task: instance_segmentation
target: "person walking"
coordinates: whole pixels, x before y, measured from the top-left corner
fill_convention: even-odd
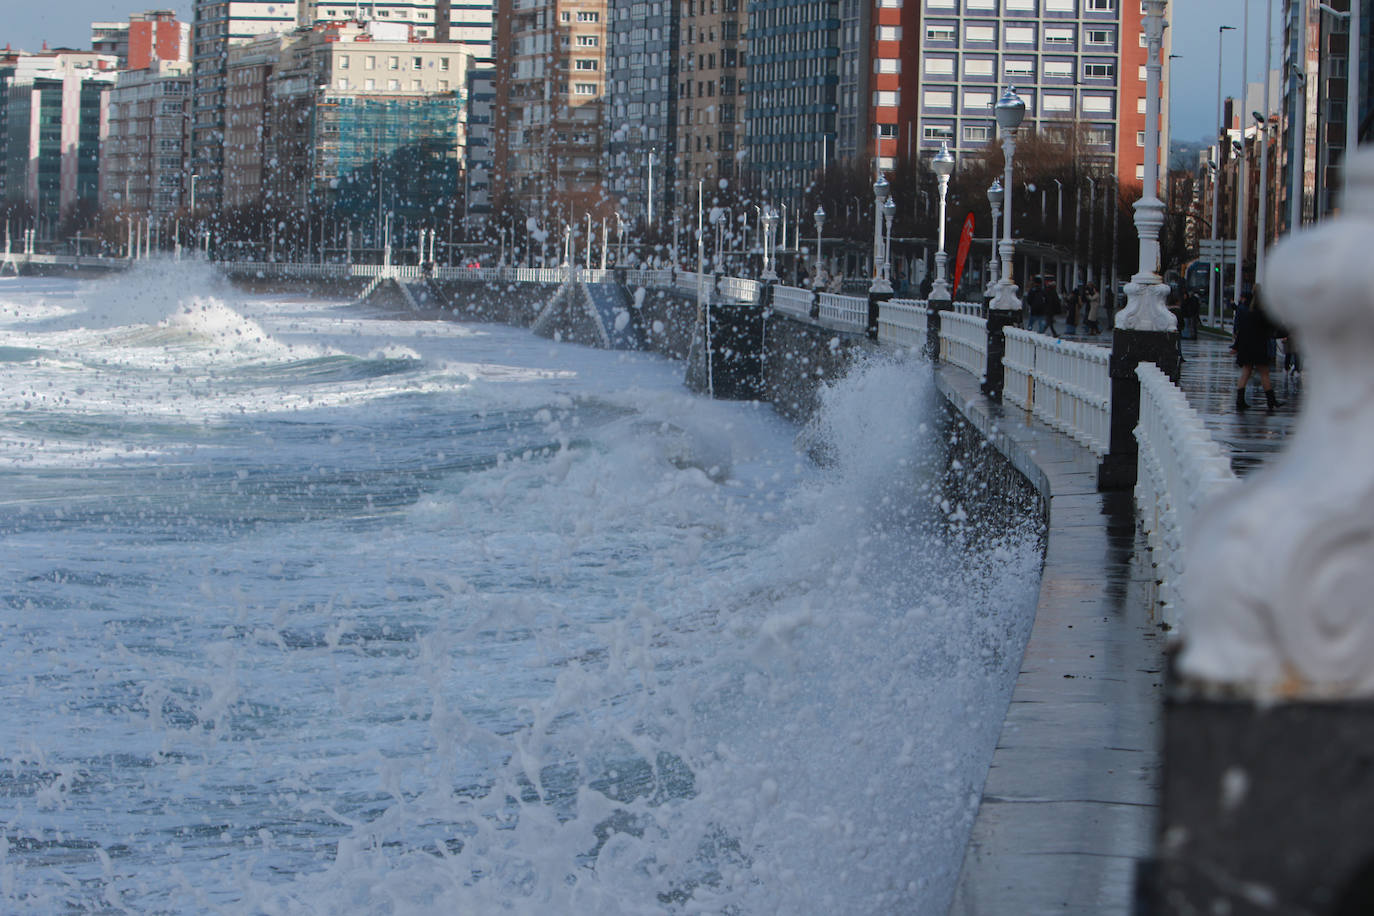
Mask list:
[[[1235,319],[1233,342],[1231,348],[1240,371],[1236,394],[1236,411],[1244,411],[1250,406],[1245,397],[1247,386],[1253,374],[1258,373],[1269,412],[1281,406],[1273,389],[1270,371],[1274,361],[1273,343],[1278,331],[1264,310],[1260,287],[1256,285],[1248,303],[1238,303]]]
[[[1083,302],[1086,309],[1085,324],[1086,332],[1093,335],[1101,334],[1100,319],[1101,297],[1096,287],[1091,281],[1083,286]]]

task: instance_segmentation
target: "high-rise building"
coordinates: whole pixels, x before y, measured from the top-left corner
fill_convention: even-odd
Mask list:
[[[496,92],[493,170],[494,206],[525,214],[520,226],[537,225],[539,233],[559,232],[562,225],[580,224],[585,214],[594,211],[608,215],[615,209],[603,186],[603,118],[608,10],[605,0],[501,0],[496,17]]]
[[[365,225],[375,238],[383,214],[395,214],[413,225],[441,223],[458,213],[464,191],[460,174],[465,96],[472,59],[466,46],[408,39],[414,32],[402,24],[320,24],[311,29],[263,37],[234,46],[229,52],[224,184],[225,206],[331,217]]]
[[[185,61],[190,59],[190,24],[178,21],[174,12],[165,10],[155,10],[130,15],[128,22],[95,22],[91,23],[92,49],[97,53],[112,54],[118,57],[120,70],[148,68],[156,61]]]
[[[740,0],[687,0],[679,3],[682,18],[678,76],[678,107],[677,152],[678,200],[685,212],[695,211],[699,187],[705,191],[704,202],[709,206],[717,195],[736,199],[748,195],[741,178],[748,174],[746,137],[747,39],[745,3]]]
[[[839,110],[840,0],[751,0],[748,8],[747,155],[744,161],[749,177],[769,199],[788,203],[799,202],[816,174],[823,167],[833,147]]]
[[[38,218],[55,226],[57,220],[94,212],[98,208],[100,148],[106,129],[105,100],[115,81],[117,58],[111,55],[60,50],[16,56],[7,81],[5,103],[5,199],[10,204],[26,203]]]
[[[240,0],[196,0],[193,32],[194,89],[192,166],[207,206],[218,206],[223,194],[229,48],[259,36],[310,28],[326,23],[386,27],[389,41],[456,44],[459,57],[490,60],[492,43],[492,5],[490,0],[408,0],[332,3],[327,0],[297,0],[293,3]],[[463,79],[461,70],[451,78],[456,81]]]
[[[607,149],[607,185],[617,211],[633,228],[646,229],[652,215],[655,225],[663,225],[671,210],[677,166],[674,155],[677,133],[679,55],[679,29],[678,0],[615,0],[608,11],[606,63]]]
[[[107,133],[101,148],[100,171],[100,207],[105,210],[122,209],[157,218],[177,213],[186,203],[187,179],[184,165],[189,154],[191,69],[188,61],[158,61],[139,69],[119,71],[109,95]]]
[[[292,3],[251,0],[196,0],[192,28],[193,91],[192,106],[192,172],[198,179],[198,193],[205,206],[213,210],[219,206],[224,195],[223,181],[227,82],[230,47],[262,35],[291,30],[297,23],[297,7]]]

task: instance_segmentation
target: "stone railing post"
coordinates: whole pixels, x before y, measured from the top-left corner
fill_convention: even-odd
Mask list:
[[[893,294],[890,290],[886,291],[878,291],[870,290],[868,294],[867,335],[871,340],[877,340],[879,331],[880,304],[893,298]]]
[[[1374,873],[1374,642],[1374,461],[1374,400],[1367,395],[1374,380],[1374,272],[1367,241],[1374,232],[1374,152],[1365,146],[1349,158],[1343,205],[1336,216],[1290,236],[1271,251],[1263,276],[1264,302],[1302,344],[1305,372],[1302,410],[1281,455],[1209,503],[1182,537],[1189,554],[1180,589],[1179,650],[1164,719],[1163,787],[1157,859],[1142,875],[1144,896],[1159,902],[1158,912],[1367,913]]]
[[[996,307],[989,308],[986,321],[987,337],[987,367],[985,380],[982,385],[982,392],[994,401],[1001,401],[1005,378],[1004,362],[1006,347],[1004,330],[1008,327],[1019,327],[1021,312],[1018,301],[1016,308]],[[1015,287],[1011,287],[1013,300]]]
[[[1140,386],[1136,368],[1141,363],[1154,363],[1176,385],[1179,379],[1180,365],[1176,330],[1160,329],[1156,330],[1123,328],[1119,321],[1114,333],[1109,369],[1111,383],[1109,449],[1098,468],[1098,486],[1100,490],[1132,489],[1137,481],[1138,442],[1134,432],[1140,417]],[[1161,285],[1149,288],[1148,294],[1157,299],[1157,309],[1164,315],[1156,320],[1162,325],[1166,319],[1171,325],[1174,320],[1163,304],[1169,287]],[[1129,309],[1120,313],[1124,319]],[[1128,292],[1136,284],[1128,284]]]
[[[940,352],[940,340],[943,312],[949,310],[951,306],[951,302],[947,300],[928,300],[927,325],[927,333],[925,349],[927,358],[933,363],[938,361]]]

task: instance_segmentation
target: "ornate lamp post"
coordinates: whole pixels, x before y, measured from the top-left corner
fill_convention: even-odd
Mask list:
[[[991,208],[993,231],[991,247],[991,255],[988,267],[989,274],[985,294],[989,298],[995,295],[998,278],[998,262],[996,249],[997,237],[997,227],[1000,221],[1002,208],[1005,195],[1000,178],[995,178],[987,191],[987,198]]]
[[[765,205],[762,216],[764,238],[763,239],[763,270],[760,278],[766,281],[775,281],[779,278],[776,273],[771,255],[773,232],[777,219],[777,214],[770,205]]]
[[[954,157],[948,149],[947,142],[942,141],[940,151],[932,160],[932,167],[937,177],[939,194],[937,249],[935,256],[936,275],[928,299],[948,301],[952,298],[946,275],[947,266],[946,239],[946,208],[948,184],[955,165]]]
[[[891,243],[892,226],[895,220],[896,208],[895,202],[890,196],[883,205],[883,213],[885,225],[885,277],[891,285],[892,266]]]
[[[884,254],[885,240],[883,229],[884,213],[884,205],[889,198],[890,186],[885,177],[880,173],[873,186],[875,200],[873,248],[873,280],[869,293],[889,295],[893,292],[887,277],[887,272]]]
[[[1004,176],[1002,184],[1004,189],[1013,187],[1013,166],[1017,131],[1024,118],[1025,104],[1015,91],[1014,87],[1009,87],[995,106],[996,120],[1002,132],[1002,146],[1004,154]],[[1006,206],[1003,213],[1003,236],[1000,248],[1001,273],[990,308],[1011,312],[1020,312],[1021,306],[1017,288],[1012,280],[1012,261],[1014,250],[1012,239],[1012,206]]]
[[[813,288],[820,289],[824,287],[824,262],[822,252],[822,231],[826,216],[823,206],[818,205],[814,215],[817,237],[817,250],[816,264],[813,284]]]
[[[1164,204],[1158,199],[1158,161],[1161,59],[1165,0],[1144,0],[1147,59],[1146,127],[1143,196],[1135,205],[1135,222],[1139,238],[1139,271],[1125,287],[1129,302],[1115,317],[1111,366],[1111,422],[1109,449],[1099,468],[1099,489],[1128,489],[1136,486],[1138,469],[1138,444],[1134,434],[1140,415],[1140,383],[1135,370],[1140,362],[1152,362],[1176,383],[1180,372],[1176,319],[1165,306],[1170,287],[1162,281],[1157,271],[1160,254],[1159,233],[1164,221]]]
[[[1018,325],[1022,307],[1017,288],[1012,279],[1014,246],[1012,239],[1012,207],[1009,199],[1003,210],[1003,236],[1000,247],[1001,274],[992,290],[987,319],[988,349],[986,377],[982,385],[983,392],[993,400],[1001,400],[1005,376],[1003,361],[1006,346],[1004,328]],[[1013,188],[1013,169],[1016,135],[1025,113],[1025,103],[1016,93],[1014,87],[1008,87],[995,107],[995,116],[1002,133],[1002,145],[1004,156],[1004,173],[1001,189],[1004,201],[1007,189]]]

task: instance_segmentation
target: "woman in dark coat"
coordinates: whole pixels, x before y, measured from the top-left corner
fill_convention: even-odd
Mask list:
[[[1248,307],[1237,308],[1232,348],[1240,373],[1236,394],[1236,410],[1245,410],[1249,406],[1245,399],[1245,391],[1253,372],[1258,372],[1269,410],[1281,406],[1274,393],[1270,372],[1274,359],[1272,343],[1276,335],[1276,329],[1264,310],[1258,284]]]

